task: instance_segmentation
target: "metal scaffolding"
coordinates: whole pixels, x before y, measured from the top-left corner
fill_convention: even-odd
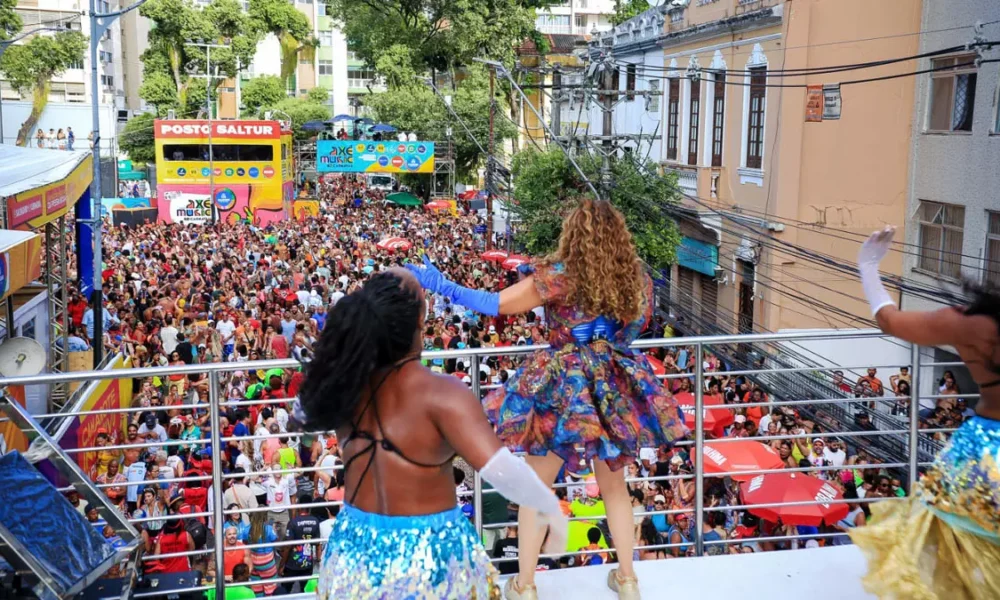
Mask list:
[[[68,298],[67,276],[68,248],[67,236],[65,231],[66,217],[62,216],[44,226],[45,262],[46,266],[45,279],[48,305],[50,342],[48,350],[49,371],[53,373],[64,373],[69,370],[68,357],[69,315],[67,310]],[[49,391],[49,411],[62,410],[68,397],[68,383],[63,381],[51,384]]]

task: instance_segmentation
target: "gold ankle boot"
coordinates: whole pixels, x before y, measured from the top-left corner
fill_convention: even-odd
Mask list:
[[[617,593],[620,600],[641,600],[639,589],[637,577],[624,577],[620,576],[618,569],[613,569],[609,572],[608,579],[608,587]]]
[[[538,600],[537,589],[535,585],[528,585],[521,589],[517,582],[517,574],[507,579],[504,589],[504,597],[508,600]]]

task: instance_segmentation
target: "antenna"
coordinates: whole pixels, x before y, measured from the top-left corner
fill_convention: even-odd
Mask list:
[[[15,337],[0,344],[0,375],[5,377],[31,376],[41,373],[45,367],[47,360],[46,352],[40,344],[34,339],[25,337]]]

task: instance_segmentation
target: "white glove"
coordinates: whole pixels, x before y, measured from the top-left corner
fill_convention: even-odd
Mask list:
[[[882,282],[879,272],[879,263],[885,256],[890,248],[895,231],[895,227],[887,226],[882,230],[874,232],[862,245],[858,256],[859,272],[865,296],[869,303],[874,317],[883,308],[890,305],[895,306],[895,302],[891,299]]]
[[[536,510],[539,514],[540,525],[549,527],[549,534],[543,552],[559,554],[565,552],[568,539],[568,520],[562,513],[558,500],[554,494],[538,477],[534,470],[524,461],[516,457],[506,448],[502,448],[494,454],[480,472],[482,478],[489,483],[503,496],[516,504]]]

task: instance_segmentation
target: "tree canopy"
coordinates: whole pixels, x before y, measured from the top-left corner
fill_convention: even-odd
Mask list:
[[[22,28],[22,21],[19,15],[16,11],[18,0],[0,0],[0,41],[8,40],[15,36]]]
[[[555,249],[560,234],[564,210],[578,198],[591,193],[562,151],[557,148],[544,152],[529,149],[519,153],[513,162],[514,198],[508,207],[518,221],[515,229],[517,239],[533,255],[544,255]],[[680,240],[677,224],[669,214],[669,208],[677,203],[678,195],[673,181],[655,175],[654,165],[639,165],[634,158],[627,156],[612,161],[614,187],[611,192],[611,201],[623,214],[640,256],[654,269],[667,268],[676,261],[676,248]],[[574,157],[589,179],[595,182],[599,180],[600,158],[589,154]]]
[[[284,84],[279,77],[271,75],[262,75],[249,80],[241,87],[241,100],[245,108],[244,115],[255,115],[261,107],[271,107],[287,97]]]
[[[612,24],[616,26],[650,9],[650,5],[647,0],[615,0],[615,10],[614,14],[611,18]]]
[[[126,152],[132,161],[151,163],[155,161],[154,127],[155,116],[150,113],[144,113],[135,116],[128,121],[119,139],[119,144],[122,150]]]
[[[66,30],[52,35],[35,35],[23,43],[10,45],[0,58],[0,70],[13,88],[23,95],[32,95],[32,109],[28,117],[18,131],[16,144],[26,145],[32,131],[43,113],[48,100],[48,96],[51,79],[62,72],[75,62],[81,60],[87,47],[87,39],[79,32]]]

